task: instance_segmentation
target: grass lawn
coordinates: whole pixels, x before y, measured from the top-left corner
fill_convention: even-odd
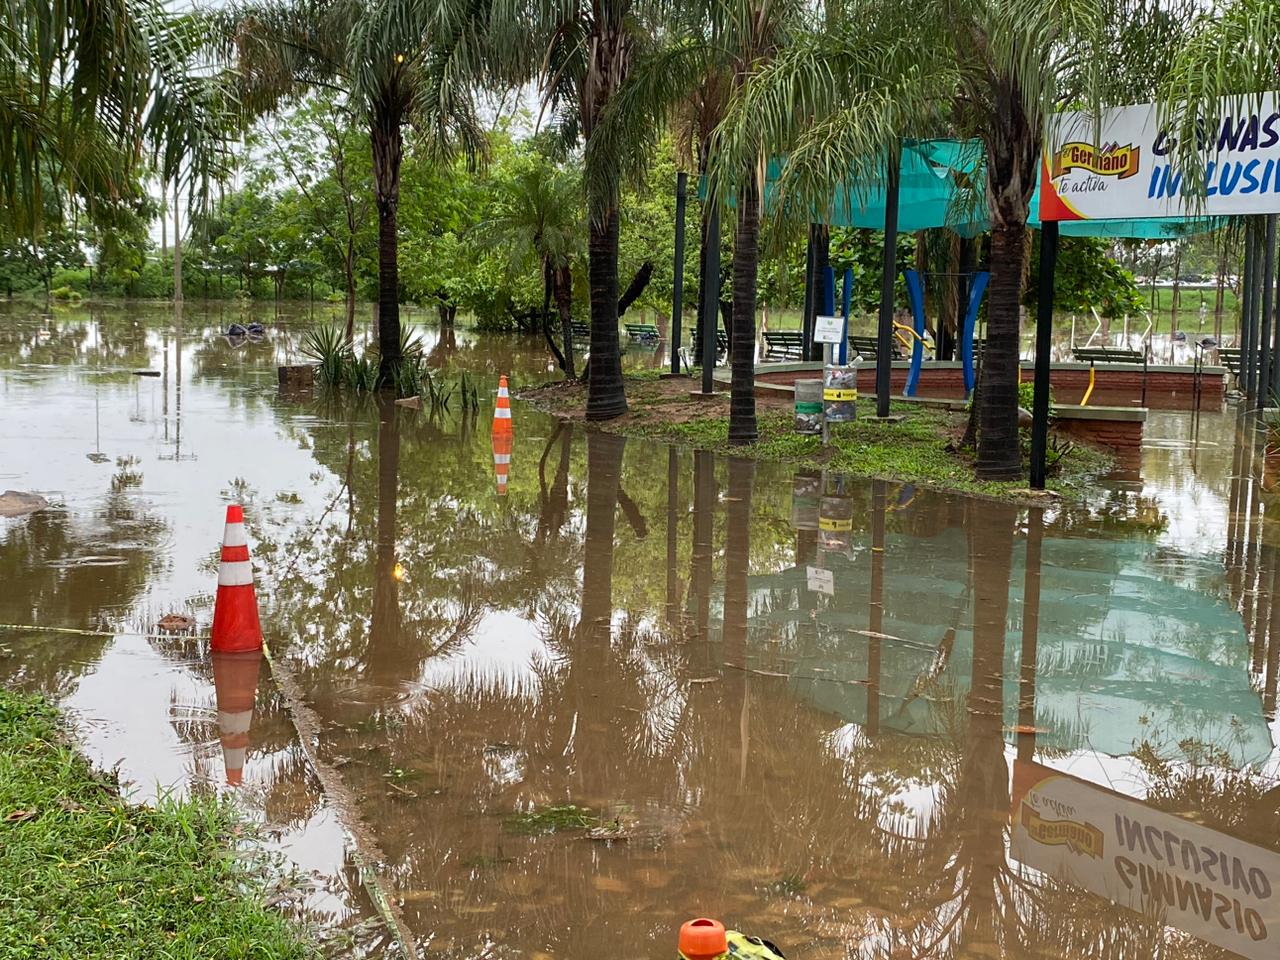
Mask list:
[[[90,958],[193,958],[276,960],[312,956],[299,931],[263,904],[262,881],[235,849],[240,827],[229,805],[208,797],[162,802],[156,809],[125,804],[111,778],[96,773],[64,738],[56,711],[44,700],[0,690],[0,960],[86,960]]]
[[[916,403],[893,402],[890,412],[901,419],[884,423],[873,420],[873,400],[865,398],[858,405],[865,419],[833,426],[831,447],[824,448],[818,436],[796,434],[790,395],[784,400],[760,397],[757,401],[758,441],[745,447],[728,445],[728,399],[724,394],[711,399],[688,397],[697,382],[688,378],[659,379],[653,371],[626,377],[629,411],[624,417],[591,426],[629,436],[645,437],[747,458],[793,463],[855,476],[887,479],[1008,499],[1023,499],[1027,494],[1027,479],[1005,483],[975,480],[971,452],[955,449],[968,415]],[[1083,490],[1112,465],[1112,458],[1107,453],[1076,443],[1059,460],[1052,450],[1048,488],[1067,495]],[[570,419],[580,419],[585,406],[584,384],[558,382],[520,393],[537,406]]]

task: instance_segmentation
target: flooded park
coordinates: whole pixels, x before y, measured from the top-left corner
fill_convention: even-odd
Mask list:
[[[296,362],[311,312],[255,312],[262,337],[223,337],[236,308],[207,305],[37,309],[0,306],[0,488],[38,492],[50,507],[0,523],[0,684],[53,698],[96,767],[117,770],[130,800],[221,792],[247,813],[295,878],[280,898],[349,938],[353,954],[454,958],[672,956],[680,922],[702,914],[774,942],[790,957],[1275,958],[1280,930],[1280,724],[1280,533],[1271,522],[1274,476],[1253,418],[1235,401],[1199,412],[1151,409],[1137,469],[1104,481],[1085,498],[1023,505],[714,454],[586,429],[513,400],[509,464],[488,430],[499,374],[518,392],[557,376],[539,337],[482,335],[419,322],[429,368],[476,379],[480,411],[411,409],[383,400],[279,389],[276,367]],[[268,655],[211,657],[207,642],[227,503],[242,503]],[[623,367],[635,373],[670,361],[646,348],[628,350]],[[155,625],[171,614],[193,618],[192,632],[161,633]]]

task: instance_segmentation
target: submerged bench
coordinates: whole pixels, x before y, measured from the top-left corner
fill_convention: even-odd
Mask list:
[[[642,341],[656,341],[660,339],[660,335],[656,325],[639,323],[624,323],[624,328],[629,338],[633,340]]]
[[[777,332],[765,331],[763,335],[765,344],[765,359],[802,359],[803,353],[803,334],[799,331],[781,331]]]
[[[1218,358],[1222,365],[1234,376],[1238,379],[1240,374],[1242,351],[1240,347],[1218,347],[1217,352]]]

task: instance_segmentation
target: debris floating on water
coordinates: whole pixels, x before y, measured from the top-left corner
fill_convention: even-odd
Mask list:
[[[148,369],[146,370],[136,370],[132,371],[134,376],[145,377],[161,377],[161,371]]]
[[[33,493],[11,490],[6,490],[0,497],[0,517],[20,517],[46,508],[50,505],[45,498]]]
[[[189,632],[194,630],[196,624],[195,619],[187,615],[170,613],[164,616],[156,624],[156,631],[163,633],[171,633],[176,634]]]

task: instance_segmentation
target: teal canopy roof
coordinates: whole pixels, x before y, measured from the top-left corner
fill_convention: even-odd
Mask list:
[[[945,226],[964,236],[972,236],[990,229],[984,190],[985,151],[980,140],[938,140],[909,141],[901,150],[898,229],[904,233]],[[1162,218],[1143,220],[1072,221],[1059,224],[1062,236],[1095,236],[1117,238],[1163,239],[1211,231],[1221,225],[1219,218]],[[815,217],[832,225],[883,230],[887,195],[883,180],[862,184],[843,183],[837,190],[825,217]],[[776,159],[770,163],[766,174],[765,203],[770,205],[782,167]],[[1030,227],[1040,229],[1038,184],[1031,201]]]

